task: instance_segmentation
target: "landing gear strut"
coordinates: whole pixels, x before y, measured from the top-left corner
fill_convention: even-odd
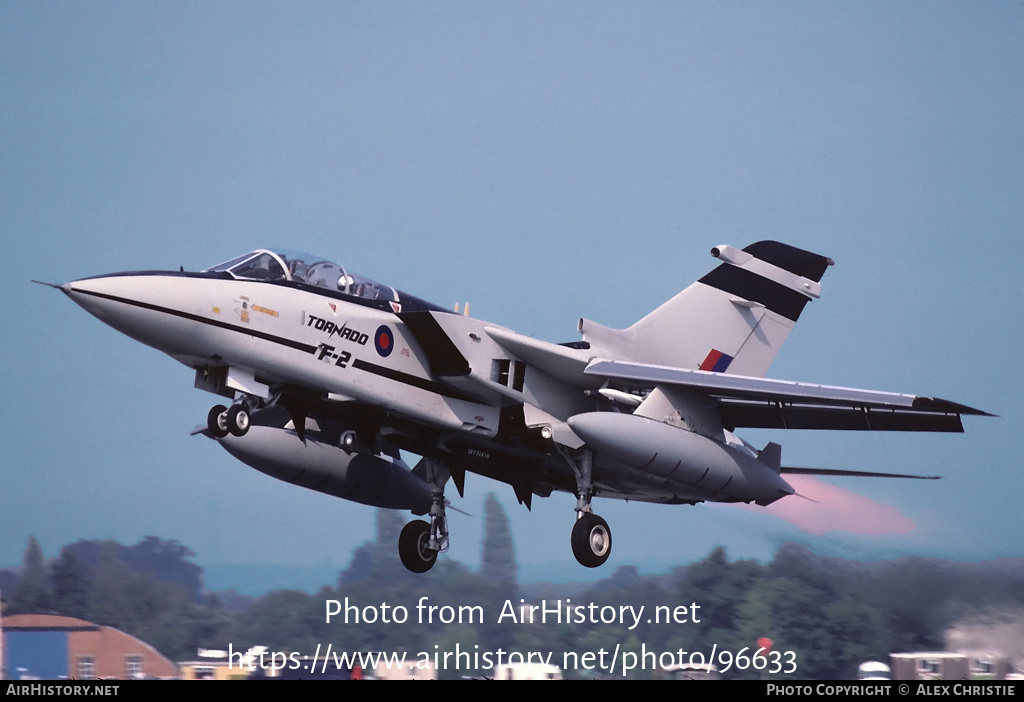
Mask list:
[[[605,520],[592,512],[591,502],[593,495],[592,463],[593,457],[591,450],[585,449],[577,455],[575,460],[568,453],[564,454],[575,475],[577,486],[577,519],[571,531],[571,544],[573,553],[578,562],[585,567],[595,568],[604,564],[610,556],[612,541],[610,528]]]
[[[415,573],[427,572],[434,565],[438,553],[448,549],[448,534],[445,510],[444,487],[451,475],[444,463],[426,457],[422,461],[426,470],[426,480],[431,486],[431,495],[430,522],[419,520],[408,523],[402,530],[399,540],[399,555],[404,567]]]

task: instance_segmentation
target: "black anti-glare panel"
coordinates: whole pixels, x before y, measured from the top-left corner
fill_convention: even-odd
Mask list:
[[[468,362],[434,318],[431,312],[423,311],[403,312],[398,315],[419,342],[420,349],[426,354],[432,375],[440,377],[468,375],[471,370]]]

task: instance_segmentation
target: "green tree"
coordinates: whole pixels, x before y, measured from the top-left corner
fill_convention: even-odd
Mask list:
[[[49,578],[47,572],[44,558],[38,542],[34,536],[30,535],[23,559],[23,567],[21,576],[12,596],[9,609],[9,614],[28,613],[49,613],[52,608],[52,598],[48,585]]]
[[[849,596],[828,605],[825,610],[832,658],[836,662],[835,677],[851,679],[856,675],[859,664],[867,660],[885,660],[890,650],[887,645],[889,631],[880,611],[869,604],[858,602]]]
[[[399,511],[380,508],[376,512],[377,532],[375,541],[362,544],[354,553],[348,567],[340,574],[339,585],[343,587],[347,584],[370,581],[380,586],[386,586],[392,583],[394,575],[401,573],[394,566],[401,568],[401,572],[407,572],[400,563],[397,551],[399,536],[405,524],[405,520]]]
[[[330,634],[325,624],[324,611],[324,600],[319,595],[311,596],[303,592],[290,590],[278,590],[266,594],[250,607],[232,634],[234,647],[243,650],[255,645],[264,645],[274,651],[298,652],[309,656],[316,650],[317,644],[323,643]]]
[[[515,589],[517,574],[517,567],[512,536],[507,517],[494,493],[488,493],[485,502],[485,530],[482,548],[482,559],[481,574],[483,578],[492,584],[505,586]]]
[[[91,588],[90,577],[85,567],[81,564],[72,551],[66,547],[61,550],[61,556],[51,565],[51,578],[53,594],[53,609],[62,615],[80,618],[84,618],[88,611]]]
[[[119,557],[132,570],[145,572],[150,574],[159,581],[176,583],[187,590],[193,602],[201,602],[203,593],[202,570],[198,565],[188,560],[195,557],[195,553],[175,540],[165,541],[154,536],[148,536],[137,544],[123,549]]]
[[[500,612],[507,601],[515,601],[517,569],[512,538],[507,518],[494,493],[488,493],[485,502],[485,527],[482,549],[481,567],[476,583],[468,582],[470,587],[476,587],[478,593],[483,592],[481,602],[487,612]],[[522,628],[496,622],[496,616],[487,617],[480,629],[481,643],[491,650],[502,648],[507,650],[515,644]]]
[[[730,564],[724,548],[716,547],[705,559],[687,567],[679,586],[679,593],[682,603],[695,603],[700,606],[699,615],[701,622],[700,627],[688,627],[681,632],[679,643],[692,646],[698,643],[729,645],[739,644],[740,648],[750,644],[741,638],[738,632],[740,608],[747,599],[750,590],[757,587],[764,580],[764,568],[755,561],[740,561]]]

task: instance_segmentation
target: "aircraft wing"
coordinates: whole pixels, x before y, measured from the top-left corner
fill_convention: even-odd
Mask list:
[[[585,374],[613,381],[617,385],[634,390],[650,389],[659,386],[684,388],[707,395],[717,402],[723,425],[728,428],[742,427],[808,429],[963,432],[961,415],[994,416],[986,412],[942,399],[904,394],[787,381],[617,361],[595,360],[586,367]]]

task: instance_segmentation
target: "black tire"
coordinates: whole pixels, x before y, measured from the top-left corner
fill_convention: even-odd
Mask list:
[[[217,405],[212,408],[208,414],[207,421],[209,433],[215,438],[218,439],[226,437],[229,432],[226,421],[226,416],[227,408],[222,405]]]
[[[417,520],[407,523],[400,534],[399,543],[399,555],[404,566],[410,571],[416,573],[424,573],[431,569],[436,561],[438,552],[429,548],[430,532],[430,524],[421,520]]]
[[[245,435],[249,429],[250,423],[250,419],[248,410],[244,405],[236,404],[226,411],[226,425],[229,432],[236,437],[240,437]]]
[[[578,562],[585,567],[594,568],[601,566],[607,561],[611,553],[612,541],[611,533],[607,523],[603,518],[591,513],[583,513],[573,526],[571,537],[571,541],[573,553]]]

